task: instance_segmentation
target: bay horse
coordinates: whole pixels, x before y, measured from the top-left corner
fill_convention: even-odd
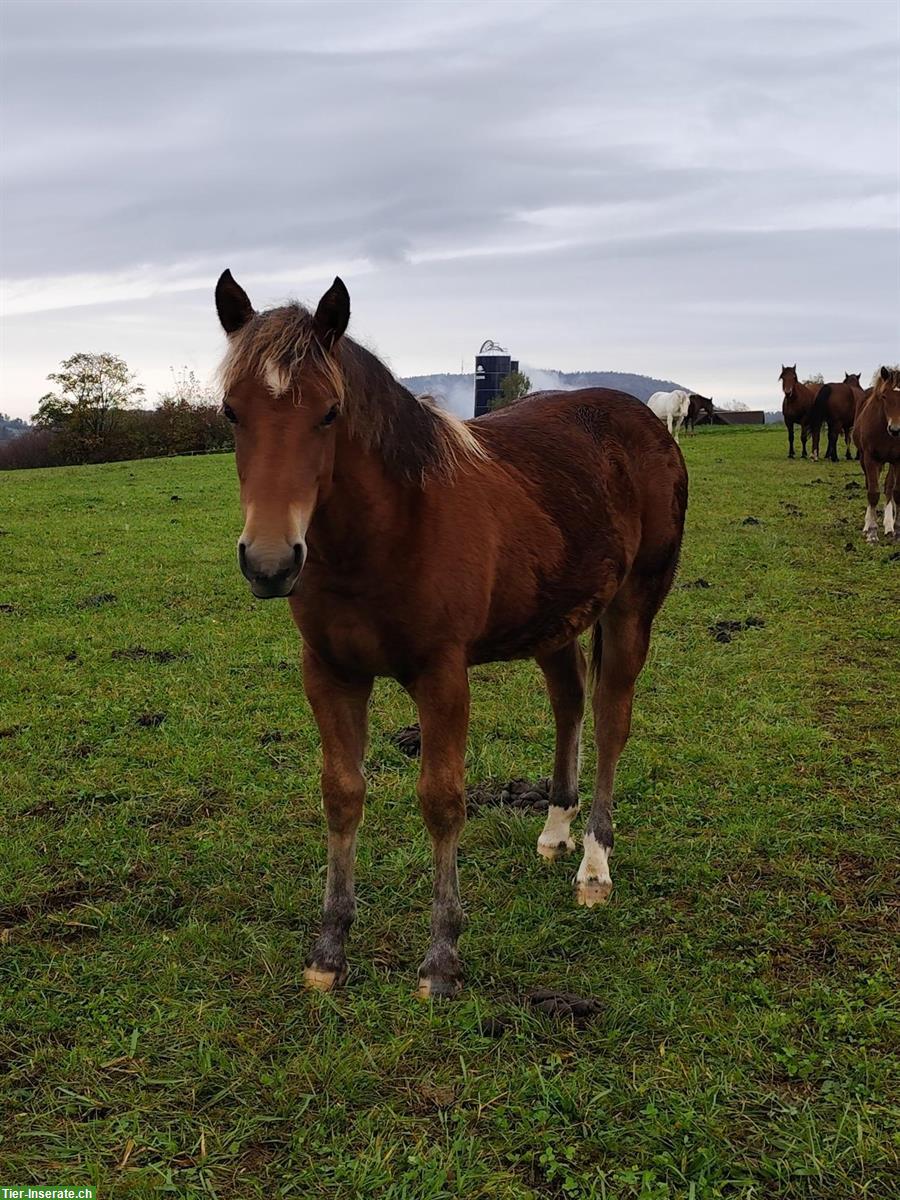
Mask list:
[[[853,435],[866,481],[867,507],[863,529],[866,540],[873,544],[878,542],[877,509],[879,494],[879,479],[882,467],[888,465],[884,481],[884,504],[883,523],[885,536],[900,540],[900,530],[896,526],[897,511],[900,504],[900,372],[883,366],[878,373],[874,385],[857,414]]]
[[[462,985],[457,943],[463,918],[457,878],[457,848],[465,819],[464,765],[469,711],[468,668],[477,663],[534,657],[545,677],[555,721],[556,747],[548,816],[537,843],[540,855],[553,860],[576,848],[569,829],[579,807],[577,775],[587,669],[577,637],[593,628],[592,673],[598,767],[576,886],[576,902],[589,907],[604,902],[611,892],[612,802],[616,765],[629,733],[635,682],[648,652],[652,622],[673,582],[683,534],[688,482],[681,451],[655,417],[634,397],[603,389],[537,394],[474,421],[461,422],[426,398],[415,398],[374,355],[346,335],[351,299],[340,278],[325,292],[313,313],[296,303],[256,313],[246,293],[226,270],[216,284],[216,308],[229,342],[221,373],[224,415],[233,422],[243,524],[237,559],[254,597],[287,597],[302,640],[303,682],[323,744],[321,784],[327,827],[327,869],[322,923],[303,975],[308,986],[326,991],[346,981],[345,939],[355,913],[353,860],[366,789],[363,771],[369,699],[375,676],[396,678],[415,701],[421,727],[421,765],[416,793],[433,848],[434,878],[430,946],[418,973],[420,997],[454,995]]]
[[[696,424],[705,420],[713,424],[714,408],[712,398],[704,397],[695,393],[690,393],[688,410],[684,418],[683,424],[686,429],[693,433]]]
[[[807,458],[807,441],[810,433],[812,416],[817,392],[817,388],[799,381],[795,364],[791,366],[782,365],[779,377],[783,390],[783,401],[782,410],[788,434],[789,444],[788,458],[795,458],[794,441],[794,424],[800,425],[801,447],[801,458]],[[818,461],[819,438],[817,433],[813,441],[812,460]]]
[[[826,424],[828,433],[825,459],[836,463],[838,459],[837,448],[838,439],[843,435],[845,442],[845,458],[849,460],[851,456],[850,448],[852,431],[857,405],[857,394],[862,389],[851,384],[845,380],[843,383],[833,382],[824,384],[817,393],[810,422],[814,440],[814,445],[818,445],[819,437],[822,424]]]
[[[670,392],[659,391],[652,394],[647,401],[647,406],[661,421],[665,422],[668,431],[674,438],[677,444],[679,430],[690,409],[690,393],[683,389],[677,389]]]

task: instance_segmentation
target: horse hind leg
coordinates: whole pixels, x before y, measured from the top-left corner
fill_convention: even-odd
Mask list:
[[[586,667],[584,655],[578,642],[574,642],[550,654],[537,656],[537,662],[544,675],[554,716],[556,731],[556,748],[547,819],[537,842],[537,854],[549,860],[559,859],[576,848],[570,833],[570,826],[579,809],[578,783],[580,762],[580,747],[583,719]]]
[[[612,803],[616,767],[630,730],[635,683],[646,659],[653,617],[659,605],[640,592],[639,576],[620,592],[601,619],[602,652],[595,676],[592,700],[597,751],[597,769],[592,805],[585,828],[583,857],[575,879],[576,903],[588,907],[606,903],[612,891],[609,861],[613,846]],[[659,603],[668,589],[667,583],[659,592]]]

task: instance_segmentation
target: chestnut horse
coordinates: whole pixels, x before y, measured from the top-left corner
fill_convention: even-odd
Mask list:
[[[798,380],[796,365],[790,366],[782,365],[780,376],[784,396],[782,409],[789,440],[788,458],[794,458],[794,426],[799,423],[801,436],[802,458],[807,458],[807,442],[817,389]],[[813,461],[818,461],[818,434],[814,439],[812,457]]]
[[[862,389],[849,383],[846,378],[843,383],[832,382],[824,384],[817,393],[810,423],[813,435],[814,447],[818,447],[820,431],[823,423],[827,424],[828,436],[825,458],[833,462],[838,462],[837,441],[842,434],[845,441],[845,458],[849,460],[851,456],[850,446],[852,430],[857,406],[857,394]]]
[[[871,390],[857,415],[853,433],[866,483],[868,501],[863,530],[866,540],[872,544],[878,541],[877,515],[876,511],[879,497],[879,479],[882,467],[887,464],[884,486],[885,503],[883,517],[884,534],[896,541],[900,540],[900,532],[895,525],[900,499],[900,371],[882,367]]]
[[[636,398],[602,389],[539,394],[466,424],[404,388],[375,356],[345,335],[350,313],[348,289],[337,278],[312,313],[296,303],[257,313],[243,290],[226,270],[216,288],[217,312],[230,342],[222,369],[225,415],[234,423],[236,458],[245,523],[238,544],[239,564],[256,598],[287,597],[302,639],[304,687],[320,732],[323,756],[321,781],[328,832],[327,870],[322,924],[304,972],[307,986],[329,990],[346,978],[345,938],[355,913],[354,872],[356,834],[363,813],[367,707],[375,676],[398,679],[416,702],[421,729],[420,807],[433,847],[434,880],[430,946],[418,973],[420,996],[454,995],[462,985],[457,943],[463,919],[457,879],[457,848],[465,818],[464,767],[469,707],[468,667],[478,663],[534,656],[545,677],[555,720],[556,744],[550,808],[537,851],[551,860],[576,848],[569,829],[578,809],[578,763],[587,665],[577,637],[593,627],[593,691],[598,769],[575,888],[578,904],[601,904],[611,894],[612,802],[615,768],[629,732],[634,688],[648,651],[652,622],[672,584],[680,551],[687,500],[687,475],[680,452],[662,424]]]

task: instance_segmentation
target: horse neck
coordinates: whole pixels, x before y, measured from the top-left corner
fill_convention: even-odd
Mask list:
[[[373,555],[391,555],[390,544],[404,536],[411,507],[409,493],[412,487],[392,477],[376,449],[367,447],[342,428],[337,434],[331,486],[325,499],[319,504],[310,526],[307,539],[311,552],[323,563],[336,569],[358,570]]]

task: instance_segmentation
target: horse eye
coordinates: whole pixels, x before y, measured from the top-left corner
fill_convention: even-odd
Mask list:
[[[227,420],[233,424],[237,423],[237,417],[233,409],[227,404],[223,404],[222,411]]]
[[[320,422],[321,427],[326,427],[332,424],[338,416],[338,405],[333,405],[327,412]]]

